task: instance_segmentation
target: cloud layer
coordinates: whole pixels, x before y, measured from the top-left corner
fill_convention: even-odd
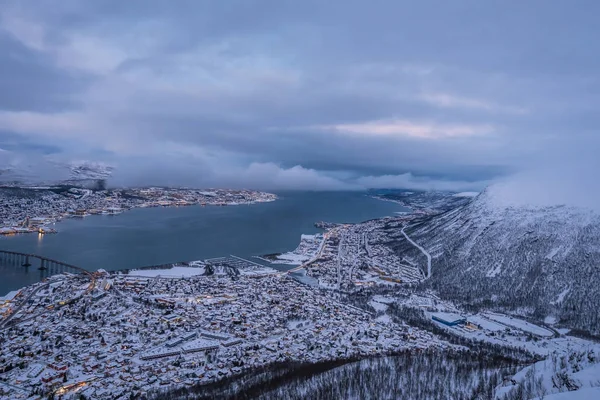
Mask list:
[[[567,164],[578,164],[581,158],[573,148],[600,147],[598,114],[600,57],[590,47],[599,37],[594,16],[600,6],[593,1],[579,7],[559,2],[532,1],[521,4],[427,1],[411,4],[388,0],[372,2],[354,1],[179,1],[176,5],[162,0],[36,1],[4,1],[0,11],[0,150],[0,169],[28,167],[32,174],[50,175],[43,162],[87,159],[116,165],[115,183],[131,184],[232,185],[248,187],[346,189],[383,186],[466,190],[481,189],[484,185],[512,173],[553,164],[557,155]]]

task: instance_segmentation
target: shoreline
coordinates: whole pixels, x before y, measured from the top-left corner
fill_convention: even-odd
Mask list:
[[[265,195],[268,197],[247,201],[228,201],[228,200],[216,202],[200,201],[200,200],[193,202],[161,204],[146,201],[146,202],[138,204],[113,206],[102,209],[87,209],[83,214],[63,214],[44,217],[38,217],[45,219],[47,222],[28,228],[21,226],[9,225],[11,226],[0,226],[0,237],[35,233],[42,234],[54,234],[60,232],[50,226],[68,219],[82,219],[91,216],[117,216],[132,209],[151,208],[165,208],[180,207],[199,206],[203,207],[208,206],[231,206],[254,205],[262,203],[269,203],[277,201],[279,198],[276,194],[257,191],[250,191],[254,194]]]

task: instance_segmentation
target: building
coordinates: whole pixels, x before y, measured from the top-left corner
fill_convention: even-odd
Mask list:
[[[42,217],[36,217],[28,219],[27,223],[29,228],[36,228],[46,224],[49,222],[48,218]]]
[[[464,324],[466,323],[466,318],[454,313],[449,313],[440,312],[432,314],[432,319],[445,325],[450,326],[454,326]]]
[[[0,305],[9,303],[14,300],[14,298],[21,292],[18,290],[16,291],[12,291],[8,293],[8,294],[4,296],[0,296]]]
[[[123,209],[119,207],[109,207],[105,209],[106,214],[110,215],[114,215],[121,214],[123,211]]]
[[[184,342],[192,339],[196,337],[198,333],[194,332],[189,332],[179,337],[173,339],[165,344],[167,348],[171,348],[176,346]]]

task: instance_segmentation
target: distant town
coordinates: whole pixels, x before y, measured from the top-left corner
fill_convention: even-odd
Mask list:
[[[274,201],[277,197],[273,194],[248,190],[207,189],[203,190],[163,188],[156,187],[125,189],[95,190],[78,187],[59,186],[55,187],[11,187],[0,188],[0,233],[5,235],[21,233],[55,233],[56,229],[53,224],[65,218],[81,218],[91,215],[116,215],[133,208],[185,206],[195,205],[210,206],[225,206]]]

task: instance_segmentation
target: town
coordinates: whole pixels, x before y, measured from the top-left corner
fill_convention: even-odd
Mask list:
[[[30,188],[6,187],[0,188],[0,202],[3,206],[0,210],[0,234],[10,234],[36,232],[41,233],[51,233],[57,231],[51,226],[65,217],[81,218],[91,215],[116,215],[133,208],[183,206],[198,205],[207,206],[211,205],[218,206],[235,205],[274,201],[277,197],[273,194],[248,190],[209,189],[205,190],[151,187],[146,188],[96,190],[74,187],[59,186]]]
[[[376,219],[356,224],[316,223],[324,232],[301,236],[299,247],[288,253],[260,257],[267,262],[293,265],[286,271],[234,256],[119,271],[83,271],[54,269],[42,281],[0,297],[0,399],[36,398],[93,399],[151,398],[174,389],[214,383],[282,363],[310,364],[438,349],[463,349],[480,344],[524,354],[532,362],[556,354],[567,355],[574,351],[600,352],[600,347],[594,342],[570,335],[570,331],[549,318],[542,324],[488,310],[467,311],[420,286],[431,273],[431,255],[410,237],[406,230],[422,213]],[[100,209],[199,204],[238,204],[273,200],[275,196],[258,192],[137,189],[110,195],[123,202],[100,202],[102,192],[79,192],[79,199],[61,194],[43,195],[69,198],[88,214]],[[12,258],[15,269],[29,263],[28,255],[4,251]],[[54,215],[50,210],[36,215]],[[64,206],[59,198],[53,204]]]
[[[293,252],[277,256],[271,261],[277,263],[285,262],[298,265],[291,272],[302,272],[314,280],[319,287],[351,293],[371,286],[418,283],[426,277],[427,267],[423,257],[405,255],[400,258],[390,245],[390,239],[395,239],[401,236],[401,228],[416,217],[413,215],[379,219],[357,224],[343,224],[330,226],[323,235],[303,235],[299,247]]]
[[[287,274],[275,272],[256,274],[252,270],[238,274],[216,273],[206,276],[206,267],[211,261],[191,263],[189,276],[168,275],[170,270],[131,271],[127,274],[110,274],[101,270],[89,276],[68,274],[55,275],[21,290],[2,303],[0,311],[11,323],[0,325],[0,373],[0,393],[6,398],[41,398],[50,394],[101,399],[129,398],[132,393],[142,395],[161,388],[209,382],[280,361],[314,362],[380,354],[388,354],[412,348],[445,347],[449,345],[425,331],[377,318],[374,312],[337,301],[326,291],[300,283]]]

